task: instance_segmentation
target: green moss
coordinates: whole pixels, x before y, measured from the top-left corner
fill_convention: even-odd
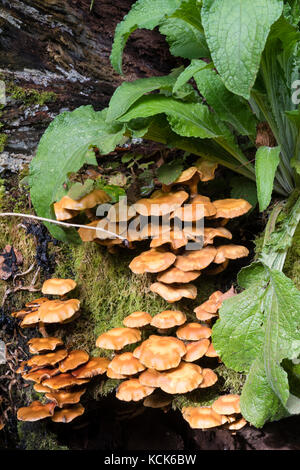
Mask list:
[[[68,447],[60,445],[57,441],[55,434],[51,433],[47,427],[46,423],[42,421],[38,422],[31,423],[23,422],[18,422],[18,432],[20,443],[20,448],[23,450],[68,450]]]
[[[3,152],[7,141],[8,137],[5,133],[0,133],[0,153]],[[0,127],[2,127],[1,124],[0,122]]]
[[[15,84],[11,82],[6,85],[6,93],[14,99],[22,102],[25,106],[29,106],[37,104],[42,106],[47,103],[52,102],[56,100],[56,94],[53,92],[39,92],[38,90],[30,88],[23,88],[15,85]]]
[[[293,280],[298,289],[300,289],[300,224],[297,228],[293,238],[293,242],[291,247],[288,251],[284,267],[284,273]]]

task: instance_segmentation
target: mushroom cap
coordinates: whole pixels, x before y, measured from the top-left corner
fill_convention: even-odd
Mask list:
[[[237,413],[240,413],[240,397],[239,395],[231,394],[227,394],[229,395],[224,395],[219,397],[212,405],[212,409],[217,413],[223,415],[229,415]]]
[[[144,399],[143,404],[145,407],[156,408],[165,408],[172,403],[172,397],[166,395],[162,392],[157,391]]]
[[[109,364],[111,370],[113,370],[116,374],[127,375],[134,375],[139,372],[145,370],[145,366],[141,364],[139,360],[133,356],[132,352],[126,352],[115,356]]]
[[[47,391],[45,395],[50,401],[55,402],[57,406],[61,408],[66,405],[74,404],[79,403],[81,396],[86,392],[86,388],[84,388],[79,390],[73,391],[59,391],[55,392],[51,391],[51,392]]]
[[[157,280],[160,282],[167,284],[180,283],[185,284],[183,283],[188,283],[196,279],[201,275],[201,271],[183,271],[180,269],[176,267],[172,267],[168,269],[168,270],[161,273],[157,276]]]
[[[63,206],[64,201],[60,200],[61,201],[56,202],[53,207],[55,214],[56,220],[61,221],[67,220],[71,219],[77,215],[77,211],[65,209]]]
[[[27,361],[27,365],[30,367],[38,367],[53,366],[67,357],[68,353],[68,351],[64,349],[59,349],[59,350],[42,355],[36,355],[32,357]]]
[[[139,359],[141,363],[150,369],[155,369],[160,371],[170,369],[178,366],[181,360],[181,358],[186,353],[186,349],[184,343],[176,338],[171,337],[151,335],[150,337],[141,344]]]
[[[192,166],[182,172],[180,176],[172,183],[172,185],[176,184],[183,183],[190,181],[198,172],[198,168],[196,166]]]
[[[213,358],[218,357],[219,357],[219,356],[215,350],[213,345],[212,342],[209,346],[209,347],[206,353],[205,352],[205,356]]]
[[[179,339],[184,340],[197,341],[201,339],[206,339],[211,337],[212,331],[211,329],[198,323],[189,323],[177,329],[176,334],[176,335]]]
[[[197,170],[200,177],[200,181],[205,182],[213,180],[215,177],[215,172],[218,166],[218,163],[203,159],[198,159],[196,163]]]
[[[228,259],[236,259],[248,256],[249,255],[249,251],[246,247],[239,245],[229,244],[231,245],[222,245],[217,248],[216,254],[214,259],[214,263],[219,264],[223,263]]]
[[[202,308],[202,304],[194,309],[194,311],[196,314],[197,319],[201,321],[207,321],[212,319],[213,318],[218,316],[218,314],[217,313],[213,314],[208,312]]]
[[[215,228],[211,227],[206,227],[208,228],[204,228],[204,246],[208,245],[209,244],[213,244],[214,240],[214,238],[219,237],[225,238],[228,239],[232,239],[232,234],[230,231],[223,227],[219,227]]]
[[[85,226],[86,227],[80,227],[78,231],[78,233],[80,237],[83,242],[90,242],[94,241],[97,237],[97,232],[98,231],[89,229],[88,227],[97,227],[100,221],[99,220],[95,220],[93,221]]]
[[[242,429],[247,423],[247,422],[244,418],[240,418],[240,419],[233,421],[233,422],[226,425],[227,429],[234,431]]]
[[[72,350],[65,359],[61,362],[59,366],[59,370],[63,373],[70,371],[75,369],[81,365],[86,363],[89,359],[89,354],[82,350]]]
[[[18,420],[23,421],[29,421],[31,422],[40,420],[46,418],[50,417],[53,415],[56,404],[52,402],[46,404],[42,404],[42,403],[38,401],[34,401],[27,407],[18,408],[17,415]]]
[[[163,194],[158,193],[156,197],[148,198],[143,198],[136,202],[133,206],[137,213],[141,214],[143,216],[161,216],[169,214],[175,210],[183,204],[187,200],[189,196],[187,192],[183,191],[176,191],[178,192],[161,193]]]
[[[124,318],[123,323],[126,327],[133,328],[140,328],[147,325],[151,322],[152,318],[150,314],[146,312],[142,311],[136,311]]]
[[[189,423],[191,428],[196,429],[207,429],[219,426],[226,423],[227,419],[223,416],[218,414],[210,407],[186,407],[182,409],[183,418]]]
[[[29,308],[25,308],[19,311],[11,312],[11,316],[17,319],[24,319],[27,314],[32,313],[32,311],[36,311],[37,309],[37,308],[33,310]]]
[[[64,295],[72,290],[76,287],[76,283],[74,280],[70,279],[63,279],[53,278],[45,281],[44,282],[42,288],[42,292],[43,294],[52,295],[60,295],[60,296]]]
[[[77,298],[64,301],[60,300],[54,300],[46,302],[39,307],[38,312],[40,320],[44,323],[61,323],[73,317],[80,307],[80,302]]]
[[[134,328],[125,328],[119,327],[121,328],[114,328],[102,334],[97,338],[96,345],[97,347],[105,349],[117,350],[121,350],[126,345],[135,343],[141,340],[141,334],[139,330]]]
[[[48,387],[52,390],[58,390],[74,386],[75,385],[82,385],[88,382],[90,380],[84,379],[80,379],[76,377],[69,373],[63,373],[65,374],[60,374],[45,380],[43,380],[42,384]]]
[[[205,247],[200,250],[189,251],[184,254],[176,257],[175,266],[183,271],[194,271],[201,270],[205,268],[213,262],[217,253],[216,248],[209,246]]]
[[[25,307],[29,308],[33,309],[31,308],[37,307],[37,308],[45,302],[49,301],[50,300],[46,297],[40,297],[42,298],[35,299],[26,303],[25,306]]]
[[[176,209],[172,214],[172,218],[176,217],[185,222],[194,222],[203,219],[203,217],[210,217],[216,215],[216,209],[214,205],[210,201],[210,199],[205,196],[198,195],[192,199],[192,202]]]
[[[213,386],[218,380],[218,377],[212,369],[208,368],[204,368],[203,370],[202,368],[203,381],[199,386],[199,388],[205,388]]]
[[[58,368],[54,369],[42,368],[42,369],[31,371],[22,375],[23,379],[35,382],[40,383],[45,380],[57,375],[59,373],[59,369]]]
[[[72,371],[71,374],[78,379],[82,379],[91,378],[97,375],[103,374],[106,373],[108,365],[109,365],[110,361],[108,358],[100,357],[92,357],[87,363],[80,367],[75,370]]]
[[[175,230],[175,232],[172,228],[171,230],[166,232],[162,234],[158,237],[153,238],[150,244],[151,249],[152,248],[156,248],[162,245],[169,243],[171,246],[171,248],[175,250],[187,245],[188,241],[188,240],[184,232],[179,230]]]
[[[20,326],[23,328],[34,326],[39,323],[40,319],[39,313],[38,310],[34,310],[36,311],[31,311],[31,312],[26,314],[21,323]]]
[[[209,269],[205,271],[205,274],[210,275],[216,275],[224,271],[227,267],[229,263],[229,260],[224,261],[226,262],[220,264],[213,268]]]
[[[110,201],[110,197],[105,191],[101,190],[95,190],[76,201],[65,195],[60,201],[61,207],[65,209],[79,211],[92,208],[99,204],[101,204]]]
[[[156,388],[160,385],[158,385],[158,380],[160,376],[160,372],[154,369],[147,369],[139,375],[138,379],[141,384],[147,386]]]
[[[127,379],[128,377],[128,376],[116,373],[110,368],[110,366],[109,364],[106,373],[108,378],[115,379]]]
[[[62,423],[68,423],[74,420],[75,418],[80,416],[84,413],[85,409],[79,402],[78,404],[64,408],[60,410],[55,411],[55,412],[52,417],[52,421]]]
[[[142,274],[146,272],[153,273],[163,271],[171,266],[176,260],[176,256],[172,253],[155,249],[151,249],[142,253],[138,256],[133,259],[129,265],[129,269],[136,274]]]
[[[207,351],[210,344],[210,340],[205,338],[198,341],[193,342],[186,345],[186,349],[187,351],[185,355],[183,356],[183,360],[187,362],[193,362],[198,360],[199,359],[204,356]],[[205,370],[204,368],[203,371]]]
[[[47,387],[40,383],[35,383],[33,386],[34,390],[39,393],[42,393],[51,392],[51,389],[48,387]],[[51,401],[53,401],[52,399]]]
[[[161,372],[158,382],[160,388],[167,393],[173,394],[182,393],[186,393],[195,389],[200,385],[203,380],[202,371],[201,367],[195,364],[183,362],[181,362],[178,367],[169,371]]]
[[[59,346],[63,345],[63,341],[59,338],[53,337],[45,337],[41,338],[33,338],[29,340],[27,344],[29,345],[29,352],[32,354],[55,350],[57,346]]]
[[[166,285],[160,282],[154,282],[150,287],[151,291],[158,294],[168,302],[173,303],[182,299],[183,297],[191,299],[195,299],[197,296],[197,287],[192,284],[178,284],[175,286]]]
[[[214,218],[224,217],[228,219],[240,216],[248,212],[253,206],[247,201],[243,199],[223,199],[219,200],[213,201],[213,205],[214,205],[216,209],[216,213],[214,216]]]
[[[132,218],[136,215],[136,211],[134,207],[135,206],[127,206],[125,199],[121,198],[119,202],[111,206],[109,210],[107,215],[107,219],[111,222],[126,222]]]
[[[180,311],[174,310],[166,310],[156,315],[152,318],[151,325],[154,326],[160,329],[166,329],[181,325],[186,322],[186,315]]]
[[[140,383],[138,379],[130,379],[122,382],[119,386],[116,393],[116,397],[120,400],[125,401],[138,401],[144,398],[152,393],[156,389],[154,388],[145,386]]]

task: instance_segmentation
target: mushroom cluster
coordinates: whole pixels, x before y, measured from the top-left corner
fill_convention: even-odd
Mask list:
[[[81,396],[85,393],[86,389],[85,385],[95,376],[106,373],[109,360],[101,357],[91,357],[83,350],[73,350],[69,351],[65,348],[62,340],[55,337],[43,337],[41,338],[33,338],[28,341],[29,351],[33,356],[28,360],[22,363],[17,372],[21,374],[24,380],[34,382],[34,390],[39,393],[44,393],[47,402],[34,401],[29,406],[20,408],[17,413],[17,418],[22,421],[35,421],[50,417],[52,421],[62,423],[68,423],[84,413],[85,409],[80,403]]]
[[[157,190],[148,198],[142,198],[129,207],[124,199],[111,206],[106,216],[96,219],[95,215],[89,224],[77,231],[84,242],[94,241],[99,244],[107,247],[110,252],[115,252],[117,246],[133,248],[135,243],[150,239],[150,249],[141,253],[132,260],[129,266],[134,274],[153,273],[157,274],[157,279],[150,287],[151,291],[158,294],[168,302],[173,303],[183,298],[196,299],[197,289],[193,282],[204,272],[208,274],[217,274],[223,271],[231,260],[248,256],[249,252],[247,248],[241,245],[231,244],[232,234],[224,225],[231,219],[247,213],[252,207],[245,199],[224,199],[212,201],[207,197],[197,193],[198,182],[213,180],[217,165],[201,159],[193,166],[183,171],[176,181],[168,186],[163,185],[161,190]],[[77,201],[70,202],[70,198],[66,196],[53,206],[58,220],[65,216],[56,209],[61,207],[66,211],[72,211],[80,206],[83,211],[83,201],[100,201],[103,195],[98,198],[93,198],[94,192]],[[215,239],[228,239],[228,244],[215,244]],[[181,188],[185,186],[189,193]],[[190,243],[196,244],[191,249]],[[97,228],[97,230],[92,230],[88,227]],[[87,206],[92,207],[90,202]]]
[[[45,325],[56,323],[65,324],[77,318],[79,314],[80,302],[78,299],[66,299],[66,294],[67,294],[76,287],[76,282],[71,279],[61,279],[54,278],[44,281],[42,288],[42,293],[45,295],[56,296],[60,297],[53,300],[51,300],[47,297],[42,297],[26,303],[23,309],[10,314],[15,318],[21,320],[20,327],[25,328],[39,326],[40,331],[44,336],[48,336],[45,330]]]
[[[220,360],[211,342],[211,329],[208,323],[200,322],[190,322],[182,311],[174,310],[166,310],[153,316],[147,312],[141,311],[133,312],[123,320],[123,327],[114,328],[101,334],[97,339],[96,346],[112,352],[111,359],[107,368],[107,377],[121,380],[116,392],[116,396],[119,400],[128,401],[139,401],[143,399],[144,406],[166,409],[171,403],[175,395],[187,393],[197,389],[204,389],[212,386],[217,383],[218,377],[214,370],[201,365],[201,359],[206,357],[217,358],[216,366]],[[202,305],[209,310],[216,313],[225,299],[236,294],[232,288],[224,293],[218,291],[212,294],[207,302]],[[123,349],[130,344],[136,348],[129,352]]]
[[[213,402],[211,406],[199,407],[184,407],[182,410],[182,414],[185,419],[193,429],[200,429],[204,430],[222,426],[232,431],[240,430],[247,424],[246,420],[242,417],[240,410],[240,399],[239,395],[229,394],[227,395],[223,395]]]

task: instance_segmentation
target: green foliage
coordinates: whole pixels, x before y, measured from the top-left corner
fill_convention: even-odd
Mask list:
[[[58,443],[55,434],[51,433],[47,427],[46,423],[42,421],[37,423],[21,422],[18,423],[18,433],[22,450],[53,450],[58,451],[65,450],[69,450],[67,446],[63,446]]]
[[[118,143],[123,141],[123,124],[105,124],[106,112],[95,112],[91,106],[83,106],[72,112],[65,112],[56,117],[45,132],[39,144],[36,156],[32,161],[30,168],[30,182],[32,203],[38,215],[48,218],[54,218],[53,203],[61,198],[66,192],[64,185],[68,180],[68,173],[77,172],[85,163],[91,163],[91,154],[89,150],[94,146],[99,148],[101,153],[108,153],[113,150]],[[53,224],[45,223],[52,235],[61,240],[79,242],[79,237],[75,230],[65,230]],[[94,165],[97,163],[94,156]]]
[[[173,160],[173,161],[164,164],[160,167],[158,168],[157,173],[158,178],[160,182],[167,185],[172,183],[179,177],[183,170],[183,165],[181,161],[177,160]]]
[[[257,192],[260,210],[260,211],[264,211],[268,206],[270,202],[273,189],[273,185],[276,171],[278,166],[280,162],[279,153],[280,155],[280,147],[272,147],[274,148],[264,146],[259,148],[256,154],[255,165],[256,176]]]
[[[249,100],[251,88],[254,84],[259,67],[261,57],[271,26],[280,17],[284,3],[280,0],[266,0],[262,2],[258,0],[204,0],[202,10],[202,20],[208,45],[210,49],[213,61],[226,87],[234,93]]]
[[[251,204],[254,209],[257,204],[257,194],[256,187],[255,183],[244,177],[236,176],[230,179],[230,184],[232,188],[230,194],[232,198],[240,199],[245,199]]]

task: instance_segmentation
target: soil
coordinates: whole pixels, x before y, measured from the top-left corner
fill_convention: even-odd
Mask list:
[[[13,91],[1,116],[4,126],[1,131],[8,137],[4,152],[0,156],[0,171],[8,168],[16,173],[34,154],[39,138],[51,120],[62,110],[71,110],[81,105],[92,104],[98,110],[106,106],[114,90],[122,81],[167,73],[180,63],[170,56],[164,40],[156,31],[138,31],[129,39],[124,56],[124,76],[117,75],[110,66],[109,57],[115,26],[128,11],[134,1],[128,0],[95,0],[93,10],[89,10],[91,0],[25,0],[2,0],[0,8],[0,76]],[[73,423],[66,426],[50,423],[46,429],[57,437],[58,444],[72,449],[143,450],[296,450],[300,450],[299,417],[294,417],[268,424],[260,431],[248,425],[235,434],[223,429],[203,432],[191,429],[183,419],[179,411],[147,409],[139,404],[129,404],[118,401],[111,394],[98,400],[89,400],[86,413]],[[49,245],[53,241],[43,226],[25,222],[23,227],[29,238],[33,237],[35,241],[32,256],[40,270],[41,280],[48,278],[53,272],[56,260],[49,250]],[[0,310],[1,337],[8,345],[9,358],[26,359],[25,340],[10,314],[16,298],[14,293]],[[1,383],[1,394],[5,397],[1,407],[22,405],[27,391],[22,380],[13,372],[15,365],[13,361],[9,366],[0,366],[1,374],[7,374],[7,378]],[[18,438],[15,414],[9,410],[9,422],[0,435],[0,449],[28,448],[23,438]],[[253,250],[253,236],[263,229],[264,221],[255,216],[243,229],[244,243]],[[223,278],[224,288],[229,288],[242,264],[236,263],[229,276]],[[6,186],[14,186],[18,190],[14,173],[2,172],[1,177],[6,179]],[[38,431],[42,425],[35,423],[28,425],[28,431]],[[41,93],[54,93],[55,98],[51,97],[41,101]],[[35,90],[38,94],[33,100],[28,90]],[[133,197],[137,188],[132,187]]]

